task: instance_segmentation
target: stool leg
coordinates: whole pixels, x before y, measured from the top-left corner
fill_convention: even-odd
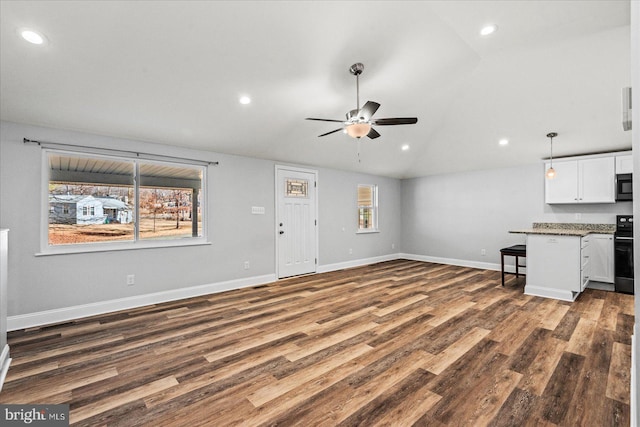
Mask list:
[[[501,263],[502,281],[502,285],[504,288],[504,279],[505,275],[504,268],[504,253],[501,253]]]
[[[517,255],[515,255],[515,266],[516,278],[520,277],[519,276],[519,267],[518,269],[519,263],[519,256]]]

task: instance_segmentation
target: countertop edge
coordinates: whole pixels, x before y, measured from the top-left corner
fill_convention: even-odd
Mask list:
[[[530,229],[514,230],[510,230],[509,233],[518,234],[527,234],[550,235],[573,236],[578,237],[582,237],[591,234],[606,234],[613,235],[615,231],[597,230],[580,230],[558,229],[542,229]]]

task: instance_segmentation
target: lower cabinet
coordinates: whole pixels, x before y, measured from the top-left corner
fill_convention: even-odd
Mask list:
[[[584,291],[590,280],[593,266],[592,261],[592,248],[591,237],[593,237],[589,235],[581,238],[581,285],[580,292]]]
[[[607,283],[614,283],[614,242],[612,234],[592,234],[588,236],[590,239],[590,263],[591,265],[590,280]]]
[[[558,299],[573,302],[589,281],[590,260],[589,249],[589,239],[578,236],[527,234],[527,279],[525,287],[525,294]]]

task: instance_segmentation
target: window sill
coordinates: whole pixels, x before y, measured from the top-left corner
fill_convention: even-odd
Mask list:
[[[378,229],[362,229],[357,231],[356,230],[356,234],[369,234],[380,233],[380,230]]]
[[[93,245],[67,245],[49,246],[44,250],[35,254],[36,257],[43,256],[77,254],[105,252],[121,251],[147,249],[168,248],[211,245],[211,242],[201,239],[194,239],[187,241],[157,241],[129,243],[120,243]]]

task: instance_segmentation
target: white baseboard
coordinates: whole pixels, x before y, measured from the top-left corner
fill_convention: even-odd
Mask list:
[[[63,322],[85,317],[103,314],[117,311],[188,298],[259,285],[276,281],[275,274],[265,275],[185,288],[171,290],[154,293],[123,298],[88,304],[13,316],[9,316],[7,320],[7,330],[11,331]]]
[[[398,255],[401,258],[412,260],[459,266],[482,269],[488,270],[501,271],[501,264],[464,260],[420,255],[403,253]],[[505,264],[505,272],[515,272],[515,264]],[[519,273],[526,274],[526,267],[521,267]]]
[[[568,290],[549,288],[541,287],[537,286],[525,285],[524,290],[524,294],[529,295],[556,299],[571,302],[575,301],[576,298],[579,294],[579,292],[575,292]]]
[[[379,262],[389,261],[394,260],[401,258],[400,254],[390,254],[381,256],[361,259],[344,262],[337,263],[324,265],[319,265],[317,269],[317,273],[322,273],[340,270],[367,265],[373,264]]]
[[[1,391],[11,362],[9,345],[5,345],[0,354],[0,391]]]

